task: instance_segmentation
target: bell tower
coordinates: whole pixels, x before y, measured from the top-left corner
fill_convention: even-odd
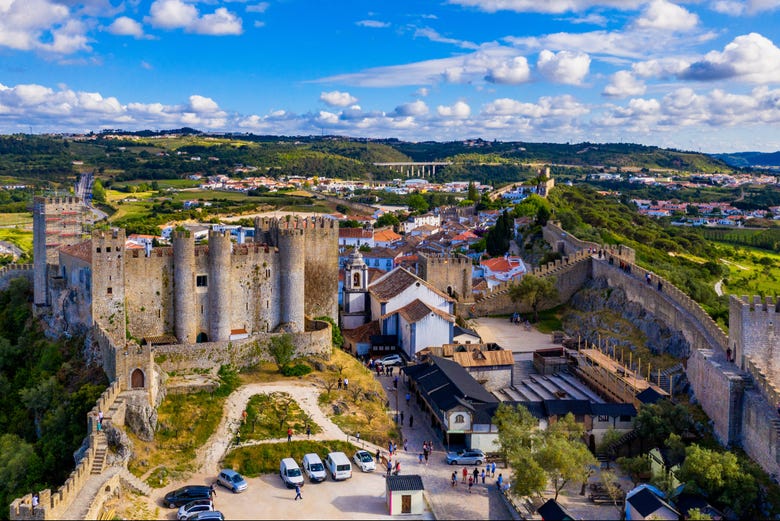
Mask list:
[[[345,268],[345,274],[343,290],[343,311],[341,317],[341,328],[346,329],[353,329],[364,324],[369,321],[370,309],[368,286],[368,268],[357,248],[355,248],[348,258]]]

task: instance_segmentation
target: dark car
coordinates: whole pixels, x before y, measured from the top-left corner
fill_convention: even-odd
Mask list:
[[[204,499],[210,499],[210,487],[202,485],[191,485],[179,488],[166,494],[164,498],[164,504],[171,508],[176,508],[195,500]]]

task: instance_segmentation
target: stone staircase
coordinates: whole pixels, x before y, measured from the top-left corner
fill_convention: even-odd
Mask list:
[[[639,437],[639,434],[637,430],[633,430],[626,433],[620,438],[611,444],[604,451],[595,453],[597,460],[601,463],[609,461],[611,454],[616,454],[618,449],[622,446],[633,441]]]
[[[105,468],[106,458],[108,448],[105,434],[101,430],[95,434],[96,447],[91,469],[89,474],[96,475],[101,474]]]
[[[684,368],[682,364],[678,363],[672,367],[666,369],[660,372],[660,382],[656,382],[659,387],[665,391],[669,392],[670,386],[670,382],[673,381],[673,378],[680,373],[684,372]]]

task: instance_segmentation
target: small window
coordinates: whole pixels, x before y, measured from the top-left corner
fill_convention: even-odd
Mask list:
[[[110,295],[112,294],[112,287],[107,287],[107,294]]]
[[[607,415],[598,415],[598,421],[601,422],[608,422],[609,420],[609,416]]]
[[[620,415],[619,420],[621,422],[628,422],[632,421],[632,419],[630,415]]]
[[[106,253],[112,252],[111,251],[111,247],[109,246],[108,245],[105,249]]]
[[[196,286],[199,287],[207,287],[207,275],[198,275],[196,278]]]
[[[96,250],[97,253],[101,253],[101,247],[97,247]]]
[[[458,424],[465,423],[465,418],[463,414],[458,414],[455,416],[454,423]]]

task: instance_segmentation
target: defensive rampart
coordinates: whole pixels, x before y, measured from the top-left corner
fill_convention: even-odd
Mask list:
[[[0,291],[8,288],[11,280],[23,277],[33,282],[34,271],[33,270],[33,264],[10,264],[0,268]]]
[[[272,337],[281,335],[277,333],[261,333],[242,340],[188,344],[162,345],[154,347],[155,362],[166,372],[178,372],[196,369],[207,369],[229,364],[235,367],[249,367],[259,362],[272,360],[268,348]],[[328,357],[332,348],[332,335],[330,323],[323,321],[307,321],[307,331],[299,333],[289,333],[295,349],[296,356],[318,355]]]
[[[97,428],[98,411],[109,411],[121,391],[119,382],[114,382],[101,394],[92,410],[87,413],[88,445],[83,457],[77,464],[75,469],[66,480],[63,485],[53,492],[49,489],[45,489],[38,492],[38,504],[33,507],[33,495],[29,494],[14,500],[10,506],[10,519],[19,520],[34,520],[61,519],[66,511],[78,496],[87,480],[91,477],[99,442],[104,435]]]

